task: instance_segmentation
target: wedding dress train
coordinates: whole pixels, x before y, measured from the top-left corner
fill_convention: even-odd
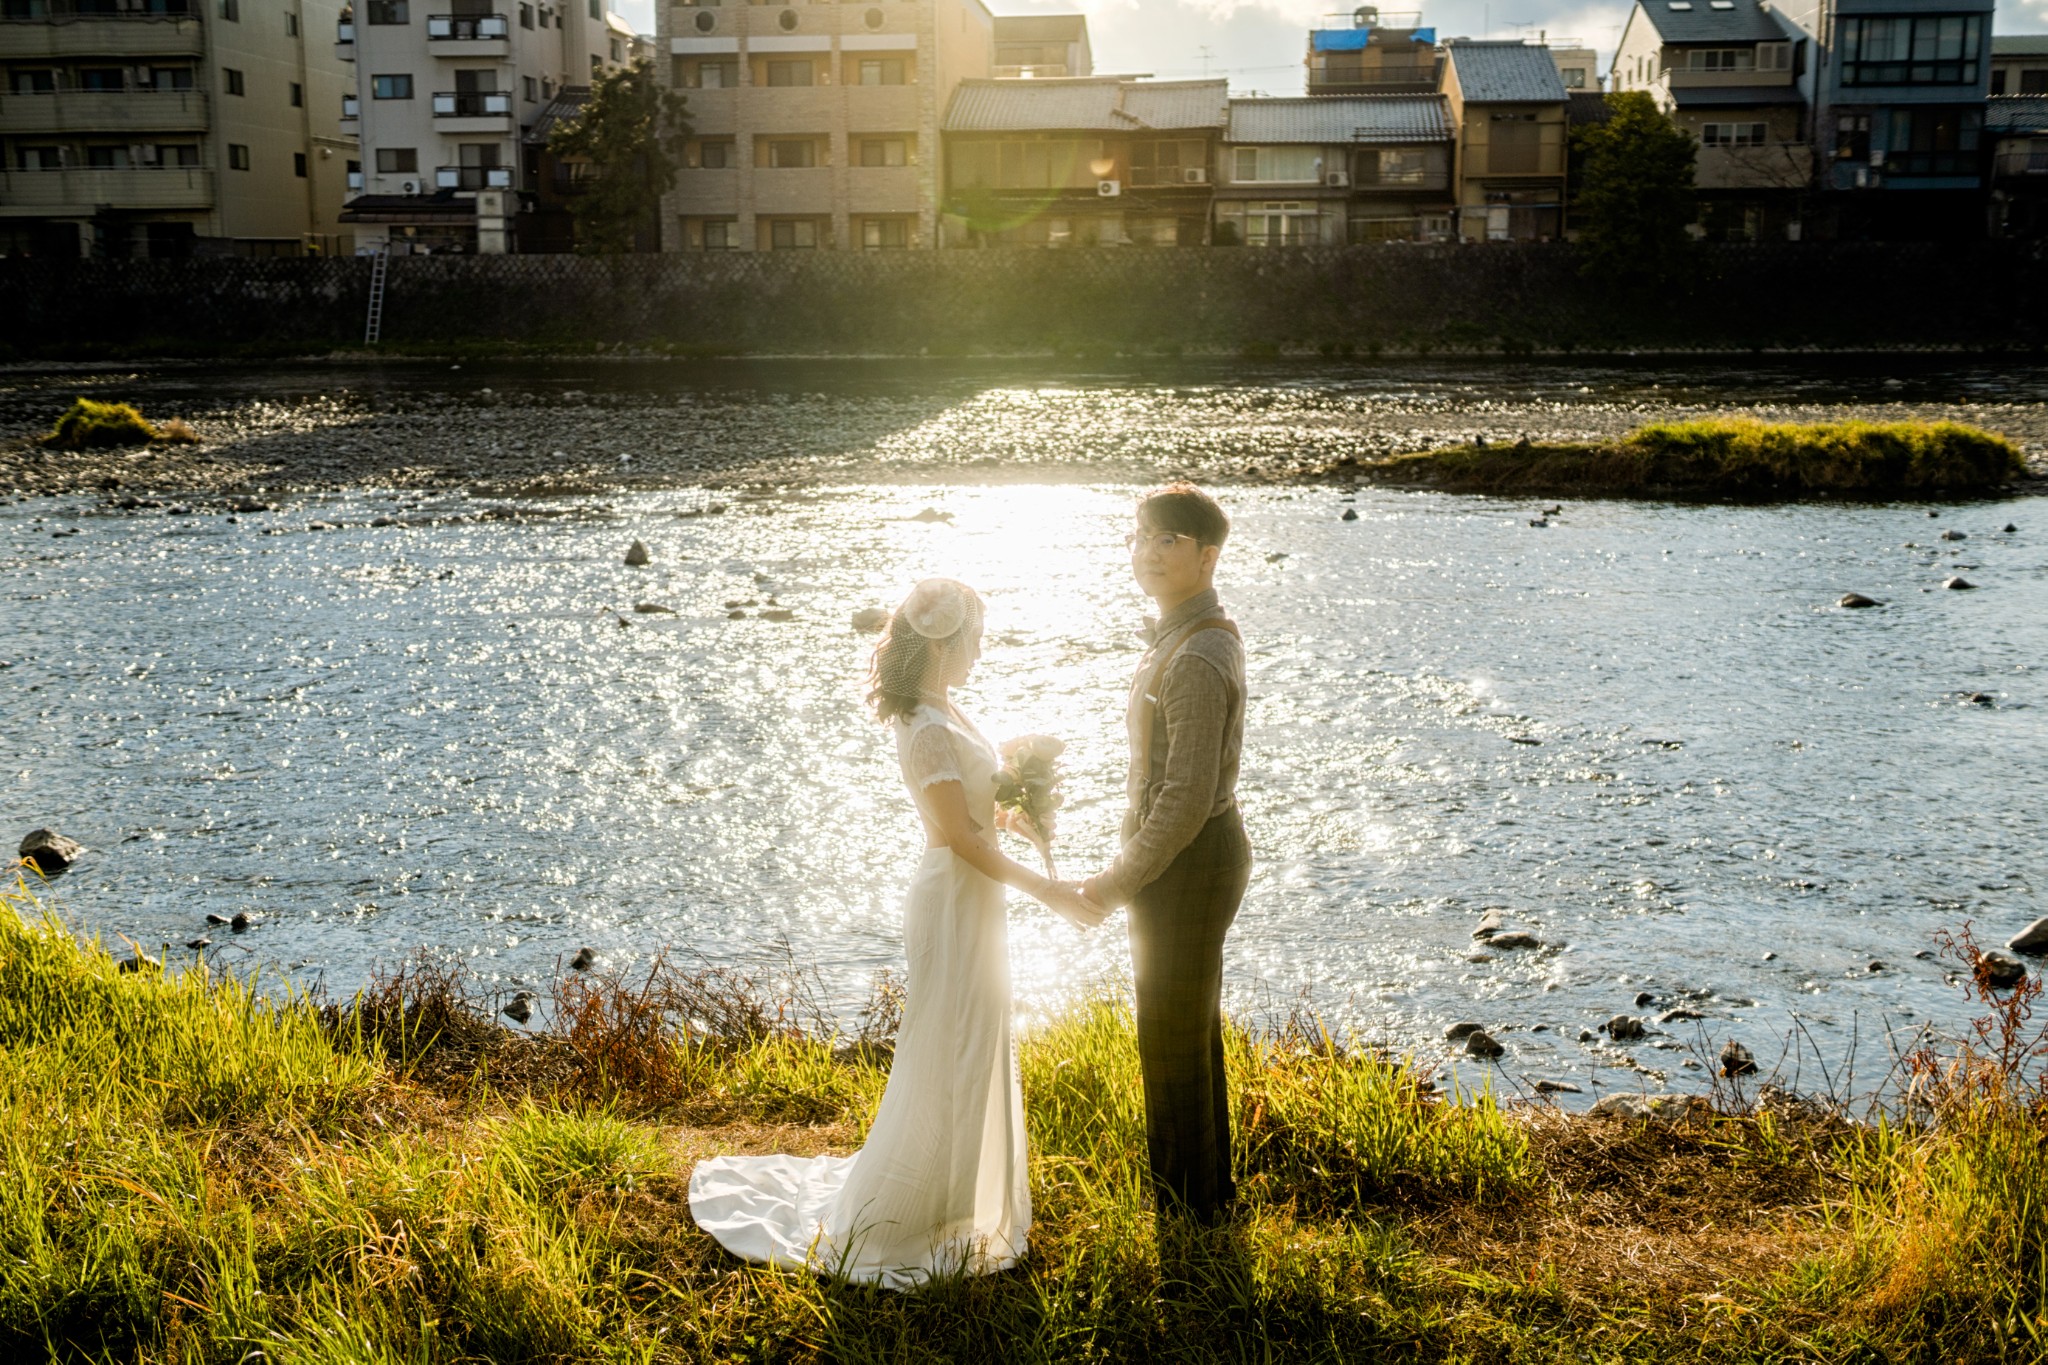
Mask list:
[[[999,1272],[1022,1258],[1031,1219],[1022,1100],[1013,1052],[1004,888],[942,847],[925,850],[910,883],[903,914],[908,967],[904,1007],[887,1084],[863,1148],[848,1157],[718,1157],[701,1162],[692,1173],[688,1199],[694,1220],[728,1250],[750,1261],[812,1270],[895,1289],[910,1289],[934,1275]],[[899,764],[914,801],[935,781],[961,781],[972,817],[985,829],[993,824],[997,754],[962,715],[927,703],[896,723]]]

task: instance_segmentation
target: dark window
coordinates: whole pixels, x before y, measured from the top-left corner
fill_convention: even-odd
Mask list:
[[[1989,94],[1994,95],[2001,95],[2006,93],[2006,71],[2002,69],[1994,69],[1990,76]]]
[[[2048,94],[2048,70],[2029,70],[2021,73],[2020,94]]]
[[[534,11],[532,3],[521,3],[519,7],[519,19],[521,27],[528,30],[534,29]]]
[[[288,13],[284,15],[286,35],[290,37],[295,37],[299,35],[298,16],[294,13]]]
[[[372,75],[372,95],[375,100],[409,100],[413,98],[413,77],[409,74]]]
[[[726,250],[737,249],[739,242],[736,220],[706,220],[702,226],[704,250]]]
[[[243,71],[230,68],[223,68],[224,91],[228,96],[243,96],[245,92]]]
[[[859,143],[857,164],[863,167],[879,167],[902,166],[907,164],[907,138],[865,138]]]
[[[1922,108],[1896,108],[1890,111],[1889,142],[1885,157],[1885,170],[1893,174],[1954,175],[1972,174],[1976,169],[1982,114],[1977,109]]]
[[[702,169],[729,169],[734,163],[734,145],[731,141],[718,140],[701,142],[699,164]]]
[[[294,152],[293,157],[294,173],[299,178],[306,178],[308,171],[306,154],[302,152]]]
[[[456,92],[463,94],[496,93],[496,71],[489,69],[465,69],[454,72]]]
[[[409,0],[367,0],[366,11],[366,22],[371,25],[404,25],[409,23]]]
[[[908,222],[899,218],[866,219],[862,225],[862,244],[865,249],[898,249],[907,247],[909,243]]]
[[[228,158],[230,169],[244,171],[250,170],[250,155],[248,146],[244,144],[232,144],[228,144]]]
[[[770,247],[775,250],[816,248],[817,242],[816,222],[809,220],[784,220],[770,222]]]
[[[220,0],[219,10],[221,19],[233,22],[239,22],[239,0]]]
[[[1865,114],[1838,115],[1836,123],[1835,157],[1839,160],[1868,161],[1870,154],[1870,116]]]
[[[588,0],[588,14],[590,19],[600,21],[604,19],[603,8],[603,0]]]
[[[1846,86],[1952,84],[1973,84],[1978,80],[1983,38],[1983,15],[1972,14],[1852,17],[1841,19],[1842,84]]]
[[[90,91],[119,91],[123,89],[123,82],[124,71],[120,68],[83,68],[78,73],[78,88]]]
[[[86,148],[86,163],[89,168],[100,169],[115,169],[126,168],[129,163],[127,148],[111,146],[91,146]]]
[[[816,143],[809,139],[796,140],[775,140],[768,143],[768,166],[775,168],[803,168],[816,166]]]
[[[538,89],[536,77],[526,76],[522,78],[523,99],[527,102],[536,102]]]
[[[303,88],[301,84],[294,82],[289,84],[289,102],[292,107],[303,107]]]
[[[378,148],[375,153],[377,170],[381,173],[416,173],[418,168],[417,148]]]
[[[875,58],[859,60],[858,83],[863,86],[900,85],[905,84],[905,64],[901,58]]]
[[[799,60],[771,60],[766,62],[767,86],[774,87],[812,86],[813,82],[813,64],[809,59]]]
[[[55,72],[48,70],[18,70],[13,73],[12,89],[16,95],[55,93]]]

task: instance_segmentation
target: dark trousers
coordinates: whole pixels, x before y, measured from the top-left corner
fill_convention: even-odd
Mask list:
[[[1231,1165],[1230,1119],[1220,1007],[1223,944],[1247,888],[1252,856],[1236,807],[1210,820],[1190,845],[1130,902],[1128,922],[1135,983],[1137,1026],[1152,1179],[1161,1213],[1180,1212],[1205,1223],[1213,1221],[1235,1197]]]

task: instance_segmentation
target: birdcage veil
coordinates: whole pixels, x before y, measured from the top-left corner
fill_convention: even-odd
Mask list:
[[[980,631],[984,617],[983,603],[973,589],[955,579],[935,578],[918,582],[894,613],[872,660],[870,699],[883,719],[909,711],[955,651],[962,649]]]

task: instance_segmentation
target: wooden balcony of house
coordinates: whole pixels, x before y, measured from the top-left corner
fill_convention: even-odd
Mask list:
[[[205,52],[199,0],[0,0],[0,49],[9,59],[30,61],[93,58],[124,60],[155,57],[199,57]]]
[[[198,91],[159,91],[148,89],[109,91],[73,89],[34,94],[0,94],[0,134],[20,135],[105,133],[114,134],[202,131],[207,127],[207,95]]]
[[[104,209],[127,210],[206,210],[214,205],[214,173],[207,169],[192,167],[73,168],[54,170],[0,172],[0,214],[28,212],[51,213],[90,213]]]
[[[502,59],[511,56],[511,26],[509,16],[501,14],[480,15],[430,15],[425,19],[429,54],[443,59]]]

